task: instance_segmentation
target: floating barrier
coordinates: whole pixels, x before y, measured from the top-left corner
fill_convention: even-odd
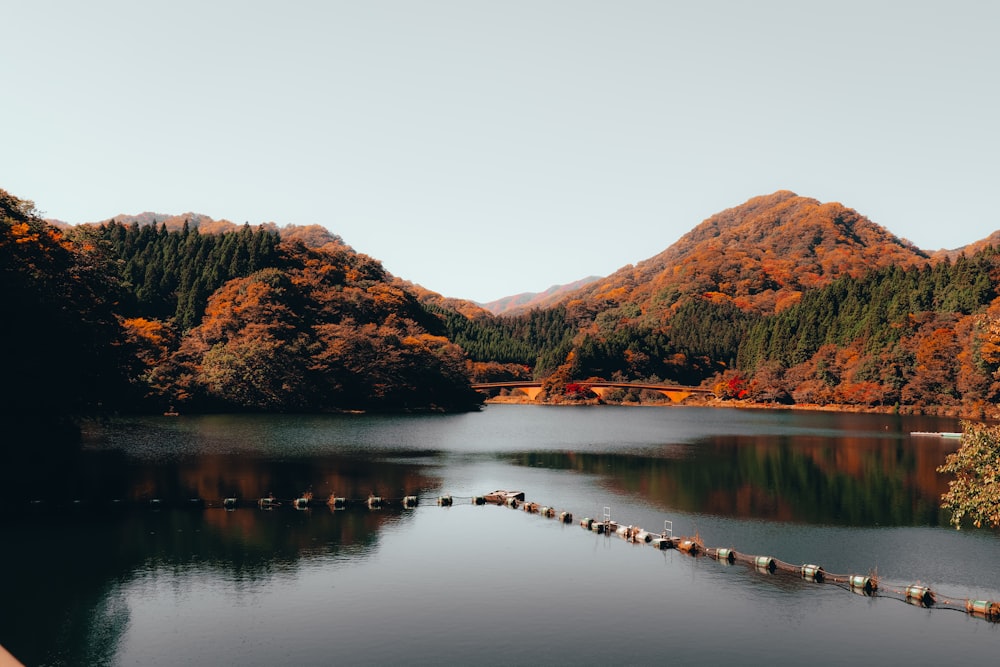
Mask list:
[[[765,572],[773,575],[776,570],[776,563],[774,559],[768,556],[757,556],[755,560],[755,567],[760,572]]]
[[[865,595],[872,596],[878,590],[877,581],[871,577],[863,575],[850,575],[850,591]]]
[[[674,546],[679,550],[685,553],[688,553],[692,555],[697,555],[701,550],[699,543],[692,539],[682,539]]]
[[[484,495],[485,501],[494,504],[511,506],[510,500],[517,501],[512,505],[515,509],[518,503],[525,501],[525,494],[521,491],[497,490]]]
[[[730,548],[719,548],[705,547],[697,536],[693,538],[676,538],[672,536],[672,522],[665,521],[664,532],[658,536],[654,536],[639,528],[631,526],[622,526],[610,519],[610,510],[605,508],[604,519],[600,521],[587,517],[580,521],[580,526],[595,533],[608,535],[614,533],[630,541],[649,544],[658,550],[676,549],[695,557],[704,554],[721,563],[730,565],[738,561],[746,563],[762,574],[773,575],[782,572],[792,573],[806,581],[819,584],[837,584],[852,592],[869,597],[891,597],[888,593],[896,594],[901,601],[926,608],[945,607],[962,610],[971,615],[992,622],[1000,623],[1000,601],[967,599],[959,600],[942,599],[926,585],[914,584],[899,590],[885,586],[875,574],[864,575],[860,574],[842,575],[828,573],[823,567],[813,564],[793,565],[769,556],[757,556],[742,554]],[[644,539],[648,533],[650,540]]]
[[[673,548],[674,546],[673,542],[671,538],[663,537],[659,537],[653,539],[650,543],[656,548],[662,550]]]
[[[816,564],[793,565],[772,557],[743,554],[731,548],[705,547],[699,537],[673,537],[672,521],[664,521],[664,531],[658,535],[632,525],[624,525],[611,519],[610,508],[605,506],[602,519],[585,517],[579,521],[581,527],[596,534],[608,536],[615,534],[632,543],[647,544],[658,550],[676,549],[693,557],[706,555],[722,564],[731,565],[738,561],[763,574],[787,573],[813,583],[838,585],[857,594],[872,597],[893,597],[907,603],[925,608],[950,608],[990,622],[1000,623],[1000,600],[947,598],[921,584],[914,584],[901,588],[888,587],[873,574],[832,575]],[[169,502],[161,498],[124,500],[119,498],[101,501],[34,499],[28,501],[28,506],[39,511],[49,511],[67,507],[79,509],[146,507],[155,511],[168,508],[201,509],[214,507],[232,511],[239,507],[240,502],[236,495],[212,501],[197,497]],[[524,492],[499,490],[492,493],[468,497],[474,505],[496,504],[518,509],[524,503],[524,511],[548,518],[558,517],[560,523],[573,523],[573,514],[567,511],[557,512],[555,508],[525,501]],[[353,506],[365,506],[370,510],[380,509],[385,505],[415,508],[419,503],[418,495],[410,495],[389,499],[372,494],[365,500],[347,498],[331,493],[326,503],[330,510],[343,510]],[[298,510],[307,509],[313,505],[312,493],[306,493],[296,498],[281,500],[272,494],[257,499],[257,506],[262,510],[274,510],[287,504]],[[442,495],[436,499],[439,506],[451,506],[455,499],[450,495]]]
[[[919,606],[930,607],[935,603],[935,594],[927,587],[914,584],[906,588],[905,593],[906,601]]]
[[[736,555],[734,551],[728,548],[716,548],[718,549],[708,548],[705,553],[716,560],[730,564],[734,563],[736,559]]]
[[[966,605],[966,611],[971,614],[978,617],[993,621],[1000,621],[1000,602],[989,601],[985,600],[967,600]]]

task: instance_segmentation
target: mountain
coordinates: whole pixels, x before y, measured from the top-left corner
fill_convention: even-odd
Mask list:
[[[590,276],[570,283],[562,285],[555,285],[542,292],[527,292],[505,297],[480,305],[485,309],[497,315],[507,315],[535,308],[544,308],[560,301],[564,296],[589,284],[602,279],[598,276]]]
[[[733,304],[743,310],[764,314],[776,312],[796,302],[804,291],[821,287],[842,276],[859,276],[872,269],[889,266],[909,267],[930,260],[930,255],[840,203],[824,203],[786,191],[778,191],[723,211],[703,221],[666,250],[635,265],[629,265],[564,297],[560,303],[592,314],[628,303],[636,305],[646,314],[661,319],[681,297],[701,297]]]
[[[932,252],[931,256],[933,260],[938,261],[946,259],[950,261],[954,261],[962,255],[972,255],[985,249],[990,246],[1000,248],[1000,229],[983,239],[955,249],[942,249]]]
[[[147,226],[162,226],[169,232],[181,231],[185,224],[191,229],[197,229],[199,233],[220,234],[239,231],[243,226],[225,219],[216,220],[204,214],[189,212],[177,215],[149,212],[136,214],[123,214],[100,221],[80,223],[80,226],[99,226],[114,223],[124,226],[136,225],[141,228]],[[282,240],[302,242],[306,247],[335,249],[340,248],[349,248],[340,237],[321,225],[300,225],[290,224],[279,226],[273,222],[266,222],[251,227],[278,233]],[[65,231],[75,226],[60,220],[46,219],[47,223]]]

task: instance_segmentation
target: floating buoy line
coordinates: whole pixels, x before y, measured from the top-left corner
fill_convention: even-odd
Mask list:
[[[634,544],[646,544],[658,550],[675,549],[692,557],[707,557],[725,565],[744,564],[760,574],[771,576],[787,575],[815,584],[832,584],[860,595],[871,597],[887,597],[925,608],[953,609],[992,622],[1000,622],[1000,601],[964,598],[943,595],[920,583],[900,587],[890,585],[880,580],[876,573],[862,574],[834,574],[815,564],[792,564],[767,555],[749,555],[728,547],[706,547],[699,537],[678,537],[673,535],[672,521],[666,520],[662,532],[656,533],[612,520],[609,507],[604,507],[600,518],[585,517],[578,522],[583,529],[608,537],[614,535]],[[324,499],[315,498],[311,491],[294,498],[277,498],[273,494],[250,500],[233,496],[215,500],[191,498],[171,502],[158,498],[129,501],[115,499],[101,503],[75,500],[64,503],[51,503],[43,499],[30,501],[30,507],[39,509],[88,508],[108,509],[146,507],[153,510],[168,509],[205,509],[216,508],[232,511],[243,508],[256,508],[262,512],[287,508],[303,511],[326,506],[332,512],[363,508],[378,510],[389,508],[414,509],[423,501],[416,495],[389,498],[372,494],[365,498],[347,498],[332,494]],[[441,495],[435,498],[436,506],[449,507],[460,501],[477,505],[500,505],[549,518],[557,518],[560,523],[568,524],[574,522],[572,513],[525,500],[524,492],[498,490],[491,493],[474,496]]]

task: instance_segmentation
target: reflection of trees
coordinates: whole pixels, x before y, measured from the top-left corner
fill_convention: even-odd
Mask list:
[[[333,555],[359,558],[371,551],[381,526],[402,518],[402,510],[353,510],[333,512],[324,507],[305,512],[284,508],[267,513],[256,509],[188,511],[123,510],[119,512],[43,513],[5,524],[5,548],[0,551],[0,568],[16,575],[6,577],[0,619],[5,647],[26,664],[73,664],[86,654],[85,664],[109,664],[128,622],[128,611],[117,590],[138,572],[159,569],[178,571],[201,569],[222,571],[239,586],[247,586],[283,571],[294,570],[304,558]]]
[[[235,493],[249,502],[271,490],[289,499],[312,487],[317,496],[335,491],[349,498],[363,498],[373,493],[386,497],[435,492],[439,483],[416,464],[333,457],[268,461],[252,457],[193,456],[176,463],[137,461],[115,452],[83,452],[72,460],[53,462],[41,468],[0,471],[7,492],[17,501],[1,514],[4,548],[0,550],[0,571],[5,572],[0,619],[2,644],[25,664],[75,664],[85,655],[85,664],[110,664],[128,623],[128,611],[118,589],[141,570],[220,570],[238,586],[251,586],[282,571],[294,570],[306,558],[350,555],[354,560],[370,553],[382,527],[407,516],[401,509],[330,511],[325,505],[299,512],[287,505],[269,512],[246,506],[231,512],[219,508],[153,510],[147,502],[151,497],[179,503],[196,496],[211,500]],[[45,495],[48,501],[40,508],[32,508],[27,501]],[[82,508],[73,509],[71,499],[86,500]],[[110,501],[116,497],[127,500],[116,509]]]
[[[922,442],[918,445],[899,439],[849,438],[761,437],[741,436],[709,438],[685,450],[690,456],[679,458],[663,458],[656,455],[563,453],[524,453],[516,458],[523,465],[576,470],[605,477],[611,485],[666,508],[731,517],[863,526],[876,525],[939,525],[947,522],[937,503],[948,482],[934,472],[944,458],[946,443]]]

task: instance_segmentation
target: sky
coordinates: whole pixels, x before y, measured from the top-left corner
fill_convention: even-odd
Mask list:
[[[78,224],[146,210],[173,215],[191,211],[239,223],[322,224],[396,275],[447,296],[483,302],[613,271],[660,253],[707,217],[757,196],[785,189],[820,200],[840,202],[926,250],[964,246],[1000,228],[996,198],[1000,184],[1000,3],[992,0],[805,1],[460,0],[112,1],[11,0],[4,3],[0,61],[0,188],[34,203],[43,216]]]

